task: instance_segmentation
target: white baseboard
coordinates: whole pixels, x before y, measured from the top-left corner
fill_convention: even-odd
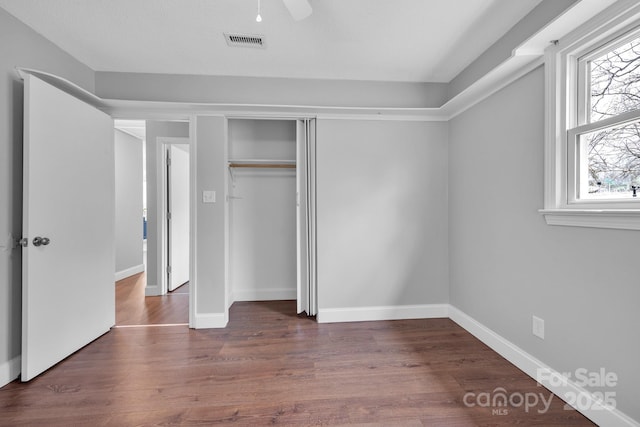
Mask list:
[[[296,289],[284,288],[275,288],[271,289],[233,289],[233,297],[232,301],[261,301],[284,300],[297,299],[297,293]]]
[[[140,264],[135,266],[119,271],[115,273],[115,281],[118,281],[131,276],[142,272],[146,270],[144,264]]]
[[[337,308],[329,309],[319,309],[316,317],[318,323],[351,322],[408,319],[433,318],[448,318],[448,304],[427,304],[425,305],[412,305],[392,306],[370,307]]]
[[[151,285],[147,284],[145,288],[145,296],[156,296],[161,295],[160,290],[160,286],[158,285]]]
[[[195,329],[218,328],[225,328],[228,323],[228,313],[196,313],[194,317],[194,323],[190,327]]]
[[[579,400],[578,405],[571,405],[578,411],[598,425],[617,427],[639,427],[639,423],[617,409],[606,406],[591,393],[583,388],[567,377],[549,367],[517,346],[453,306],[449,306],[449,317],[459,325],[542,385],[562,399],[568,402]],[[538,375],[542,371],[546,373],[542,376]],[[580,399],[574,399],[577,395]]]
[[[0,387],[2,387],[9,383],[18,378],[21,372],[21,356],[17,356],[12,359],[4,363],[0,364]]]

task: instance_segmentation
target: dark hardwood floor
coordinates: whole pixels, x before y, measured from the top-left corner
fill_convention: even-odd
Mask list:
[[[386,321],[318,325],[313,319],[295,315],[295,301],[235,303],[231,308],[229,326],[224,329],[192,330],[185,326],[117,327],[27,384],[14,382],[0,389],[0,426],[159,426],[232,424],[242,426],[277,425],[300,426],[340,425],[381,426],[587,426],[594,425],[576,411],[563,409],[563,402],[554,397],[547,412],[542,403],[527,409],[514,398],[515,405],[487,407],[476,404],[481,393],[494,397],[501,387],[508,396],[550,396],[549,392],[450,320],[446,319]]]
[[[146,273],[140,273],[116,282],[116,326],[174,324],[184,324],[188,322],[189,287],[188,283],[163,296],[145,297]]]

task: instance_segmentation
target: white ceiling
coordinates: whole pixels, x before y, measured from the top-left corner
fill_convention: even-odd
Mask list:
[[[314,13],[303,21],[294,22],[281,0],[261,0],[263,22],[255,22],[258,0],[0,0],[0,6],[94,70],[103,71],[335,79],[430,82],[449,82],[542,0],[310,0]],[[231,48],[224,42],[223,31],[265,35],[267,49]]]

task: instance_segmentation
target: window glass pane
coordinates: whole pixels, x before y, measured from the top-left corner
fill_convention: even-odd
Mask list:
[[[590,121],[593,122],[640,108],[640,37],[613,50],[590,62],[590,86],[591,90]]]
[[[588,190],[582,191],[581,198],[599,199],[626,198],[640,197],[640,122],[634,122],[623,126],[606,129],[585,134],[580,137],[581,144],[586,144],[582,147],[587,159],[588,171],[582,171],[582,177],[588,181]]]

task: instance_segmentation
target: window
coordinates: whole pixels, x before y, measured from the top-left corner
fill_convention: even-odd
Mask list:
[[[549,224],[631,229],[640,229],[640,6],[628,3],[626,7],[611,7],[606,13],[587,23],[551,46],[545,54],[547,94],[547,125],[545,171],[545,207],[542,211]]]
[[[613,41],[579,59],[577,63],[578,96],[577,121],[582,126],[569,130],[568,142],[576,146],[569,147],[574,154],[577,167],[574,199],[591,201],[602,200],[621,200],[637,198],[640,186],[640,37],[635,30],[631,37],[627,36]]]

